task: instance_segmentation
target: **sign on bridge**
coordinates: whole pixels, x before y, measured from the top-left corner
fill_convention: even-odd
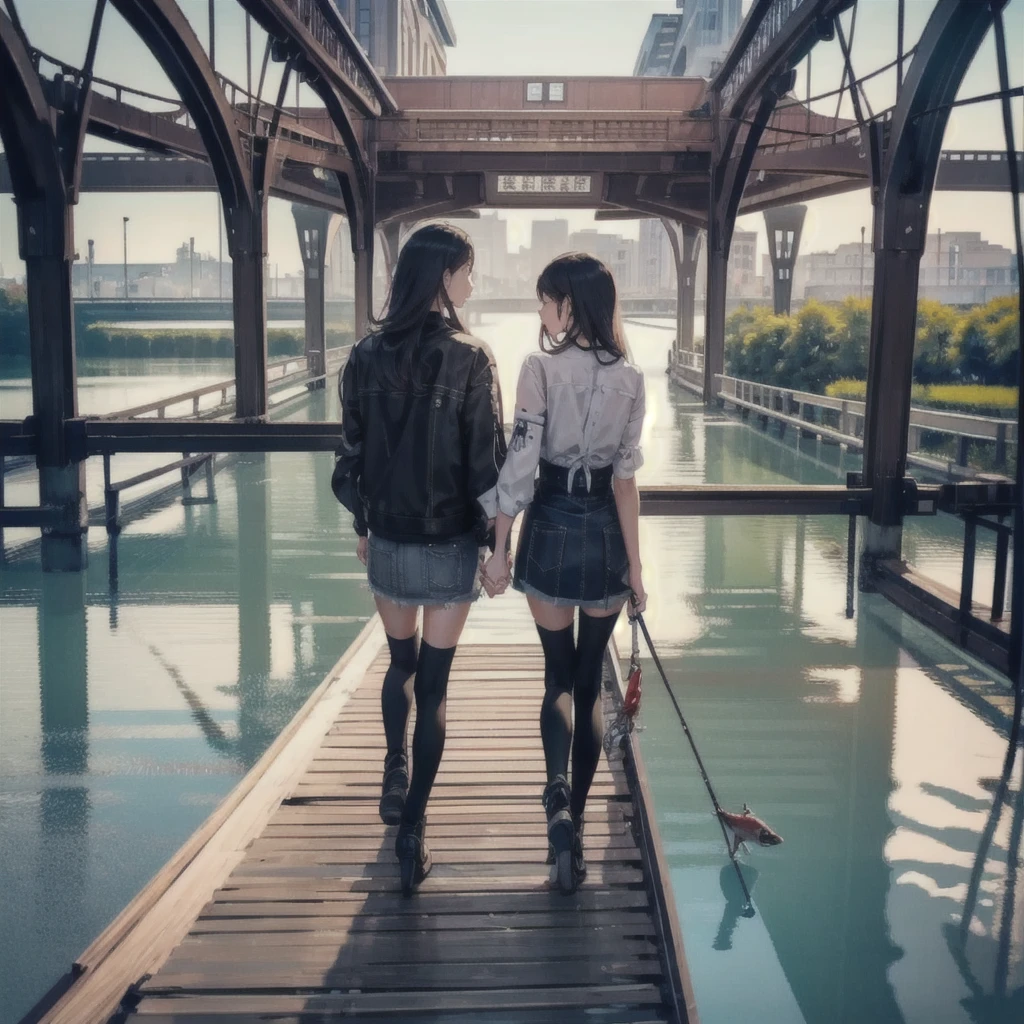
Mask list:
[[[510,194],[574,193],[579,194],[589,194],[591,190],[591,175],[513,175],[503,174],[498,176],[498,193]]]

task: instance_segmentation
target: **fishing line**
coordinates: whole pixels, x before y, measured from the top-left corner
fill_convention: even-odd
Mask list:
[[[638,612],[629,616],[638,622],[656,666],[660,674],[696,760],[703,781],[713,804],[730,859],[736,872],[747,906],[752,908],[752,899],[733,849],[723,816],[723,810],[712,787],[709,777],[690,730],[655,648],[642,614]]]

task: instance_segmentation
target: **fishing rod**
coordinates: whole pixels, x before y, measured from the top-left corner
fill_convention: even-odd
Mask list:
[[[643,633],[653,659],[664,683],[694,755],[702,778],[712,802],[726,843],[726,847],[744,895],[747,908],[752,908],[752,898],[744,878],[728,833],[724,816],[727,812],[723,810],[717,798],[687,722],[670,684],[643,617],[642,613],[636,612],[629,616],[634,626],[638,623]]]

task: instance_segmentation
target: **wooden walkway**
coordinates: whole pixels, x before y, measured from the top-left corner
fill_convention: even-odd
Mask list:
[[[236,831],[237,857],[222,857],[171,904],[193,903],[169,921],[163,949],[145,947],[148,958],[117,968],[118,948],[93,969],[94,998],[75,1005],[75,986],[47,1019],[80,1023],[103,1020],[129,983],[132,1020],[154,1024],[234,1024],[242,1021],[509,1022],[524,1023],[696,1021],[675,915],[639,756],[602,758],[588,805],[586,829],[587,880],[570,898],[549,888],[542,792],[545,780],[537,721],[544,665],[539,644],[501,642],[510,634],[532,640],[514,597],[498,615],[499,602],[476,609],[454,663],[449,690],[446,751],[426,817],[434,869],[412,898],[401,897],[393,848],[395,828],[382,826],[377,813],[384,742],[378,695],[388,656],[379,624],[372,623],[360,638],[369,651],[351,660],[328,686],[309,715],[322,723],[307,731],[304,759],[293,742],[272,761],[297,760],[275,801],[262,798],[263,817],[238,824],[239,807],[217,831]],[[125,934],[149,928],[159,946],[161,905],[157,902]],[[615,665],[604,701],[609,714],[621,682]],[[330,706],[332,690],[347,686],[348,693]],[[95,979],[109,966],[110,979],[98,986]]]

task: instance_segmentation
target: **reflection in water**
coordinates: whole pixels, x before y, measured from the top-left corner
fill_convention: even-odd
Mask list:
[[[265,453],[247,454],[238,464],[238,473],[245,497],[238,504],[238,624],[239,651],[238,662],[239,745],[243,763],[246,767],[253,765],[273,737],[266,718],[267,694],[271,673],[271,553],[271,489],[268,471],[271,456]]]
[[[89,710],[85,574],[68,573],[43,576],[39,612],[38,647],[40,695],[40,752],[43,771],[38,808],[38,843],[35,867],[37,912],[47,915],[79,915],[87,895],[89,872],[89,832],[91,803],[87,779],[89,768]],[[61,878],[59,890],[54,887],[54,878]]]
[[[749,988],[756,985],[761,1018],[770,1021],[1015,1023],[1023,1009],[1019,976],[1024,940],[1012,918],[1018,890],[1014,868],[985,873],[977,903],[984,906],[992,953],[972,957],[985,965],[987,1003],[981,1016],[980,991],[949,952],[944,925],[960,911],[989,803],[969,785],[979,764],[995,767],[1003,750],[998,734],[964,707],[962,678],[988,675],[874,595],[861,595],[856,620],[845,621],[846,518],[722,518],[645,521],[645,545],[653,551],[658,583],[650,612],[659,647],[675,655],[665,665],[723,801],[744,797],[786,837],[786,847],[744,856],[745,877],[757,870],[756,919],[741,919],[742,898],[705,805],[706,798],[684,742],[656,689],[645,694],[643,739],[703,1024],[732,1022],[750,1014]],[[755,429],[699,420],[687,399],[667,396],[680,457],[690,478],[726,483],[834,482],[839,455],[824,448],[817,463]],[[954,793],[965,827],[950,830],[930,804],[918,814],[915,793],[939,794]],[[678,463],[669,475],[682,479]]]

